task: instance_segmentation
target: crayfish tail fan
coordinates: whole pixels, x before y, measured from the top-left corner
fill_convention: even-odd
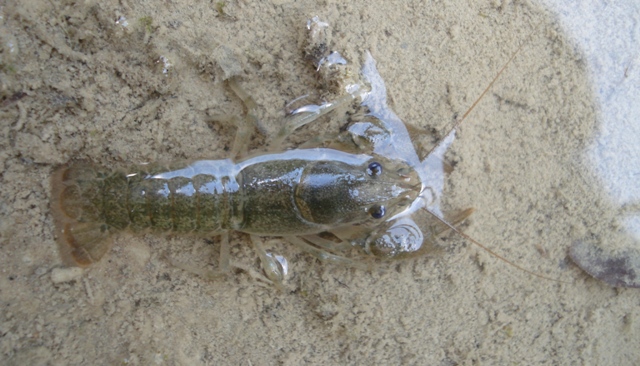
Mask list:
[[[67,264],[86,267],[99,260],[109,249],[111,244],[109,227],[102,216],[101,209],[103,194],[100,185],[100,178],[92,164],[83,162],[64,166],[56,170],[51,179],[52,196],[51,205],[51,210],[55,225],[55,235],[63,261]]]

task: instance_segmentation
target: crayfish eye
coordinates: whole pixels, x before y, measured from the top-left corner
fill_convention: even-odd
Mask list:
[[[367,173],[369,176],[376,177],[381,175],[383,170],[382,166],[380,163],[376,162],[371,162],[373,163],[370,163],[367,169]]]
[[[379,219],[383,217],[385,214],[385,207],[381,205],[374,205],[376,206],[372,206],[369,210],[370,215],[375,219]]]

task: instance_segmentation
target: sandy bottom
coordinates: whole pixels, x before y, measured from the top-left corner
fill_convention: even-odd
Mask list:
[[[615,211],[603,198],[588,169],[582,169],[582,154],[597,128],[597,114],[581,59],[545,12],[523,2],[420,2],[399,6],[388,1],[324,2],[320,5],[283,0],[267,2],[145,1],[57,2],[34,0],[0,7],[0,96],[0,167],[0,358],[3,364],[235,364],[239,365],[306,364],[575,364],[630,365],[640,359],[640,310],[638,290],[610,288],[586,275],[569,260],[566,252],[573,241],[614,231]],[[273,133],[288,101],[318,89],[313,69],[302,57],[306,20],[315,14],[328,21],[333,30],[333,47],[354,63],[360,63],[364,51],[370,49],[387,84],[391,105],[402,119],[418,129],[440,136],[467,110],[518,46],[525,43],[515,60],[464,123],[446,159],[456,167],[447,180],[445,207],[453,211],[475,206],[476,213],[462,226],[465,232],[521,266],[567,283],[538,279],[503,262],[454,235],[444,238],[440,254],[380,265],[371,272],[325,264],[272,238],[266,243],[289,259],[292,270],[282,293],[239,270],[212,282],[171,265],[172,260],[202,268],[216,263],[217,240],[120,234],[105,259],[86,270],[65,269],[57,252],[49,206],[49,176],[56,165],[80,159],[115,167],[148,161],[226,157],[235,129],[207,122],[213,114],[241,115],[243,105],[223,85],[216,54],[224,44],[241,58],[242,84],[258,102],[266,133]],[[234,260],[258,270],[257,261],[244,234],[232,234]],[[425,133],[415,144],[434,144],[433,134]],[[327,132],[318,126],[301,131],[301,136]],[[257,134],[251,145],[258,149],[265,139]]]

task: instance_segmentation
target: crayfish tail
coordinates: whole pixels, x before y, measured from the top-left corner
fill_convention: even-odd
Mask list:
[[[100,192],[95,179],[95,171],[93,165],[86,163],[81,163],[61,167],[52,175],[51,182],[52,193],[51,210],[55,224],[55,235],[63,261],[67,264],[86,267],[99,260],[109,249],[111,244],[109,226],[100,219],[100,209],[97,204]]]
[[[74,222],[65,224],[61,228],[57,227],[58,233],[57,239],[60,251],[64,261],[82,267],[86,267],[98,261],[111,247],[110,232],[105,229],[105,225],[98,223],[83,223]]]

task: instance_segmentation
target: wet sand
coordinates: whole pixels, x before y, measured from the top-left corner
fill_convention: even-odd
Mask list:
[[[240,365],[359,364],[570,364],[631,365],[639,359],[640,315],[637,290],[610,288],[586,275],[567,258],[570,244],[594,231],[606,235],[615,216],[588,171],[580,169],[583,151],[596,130],[598,117],[581,57],[548,15],[528,3],[461,3],[393,5],[389,2],[322,3],[281,1],[267,3],[153,2],[52,3],[41,0],[1,6],[1,53],[0,226],[0,358],[3,364],[236,364]],[[258,102],[266,133],[272,133],[284,115],[285,103],[319,88],[313,69],[303,58],[306,20],[316,14],[333,28],[333,47],[356,65],[370,49],[385,80],[394,112],[420,132],[414,142],[428,147],[469,108],[510,56],[524,43],[516,58],[464,123],[446,159],[455,168],[447,180],[445,206],[451,213],[472,206],[477,210],[461,229],[518,265],[567,283],[542,280],[510,266],[453,234],[441,241],[442,250],[432,256],[381,264],[370,272],[327,264],[271,238],[266,244],[289,259],[291,272],[282,293],[239,270],[212,282],[171,265],[171,260],[200,268],[217,263],[217,240],[117,234],[112,250],[96,265],[81,271],[65,269],[57,251],[49,207],[49,177],[54,168],[71,160],[87,160],[113,167],[142,162],[226,157],[235,129],[207,122],[215,114],[241,115],[242,103],[224,87],[215,51],[222,45],[232,49],[242,61],[243,85]],[[232,234],[233,260],[258,271],[257,260],[245,235]],[[300,138],[325,132],[328,127],[316,126],[300,131]],[[265,138],[257,135],[251,145],[259,149]]]

